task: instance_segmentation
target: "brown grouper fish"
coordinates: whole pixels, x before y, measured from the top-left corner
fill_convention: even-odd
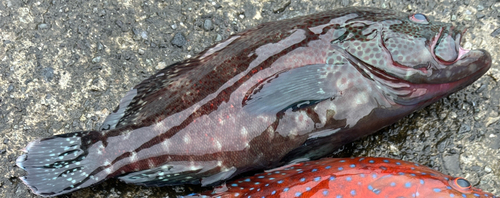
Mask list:
[[[200,195],[186,196],[190,197],[216,198],[249,197],[263,198],[285,197],[289,198],[296,197],[306,198],[313,197],[328,197],[335,198],[348,197],[371,198],[385,198],[389,197],[400,198],[413,198],[417,197],[430,198],[498,198],[494,195],[471,186],[470,182],[463,178],[446,175],[435,170],[418,164],[394,159],[365,157],[345,159],[341,158],[325,158],[320,160],[295,164],[272,170],[249,177],[236,180],[226,184],[211,192],[206,192]]]
[[[63,194],[115,177],[127,183],[149,186],[191,184],[214,185],[247,171],[276,167],[288,163],[325,156],[341,145],[375,132],[409,114],[473,83],[491,67],[491,57],[485,50],[465,50],[459,45],[465,30],[448,24],[430,21],[425,15],[375,8],[358,8],[354,7],[323,12],[311,15],[262,24],[232,36],[194,57],[168,66],[137,85],[125,95],[114,112],[104,122],[102,130],[67,133],[31,142],[25,149],[26,154],[17,158],[17,165],[28,172],[22,180],[36,195],[51,196]]]

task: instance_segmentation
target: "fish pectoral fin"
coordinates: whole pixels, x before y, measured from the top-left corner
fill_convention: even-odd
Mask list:
[[[247,92],[243,105],[247,111],[254,114],[283,112],[289,109],[294,111],[312,106],[325,100],[333,99],[337,95],[338,90],[335,84],[337,81],[334,76],[334,65],[322,64],[314,64],[288,70],[273,75],[267,78],[255,86]]]
[[[215,184],[219,183],[217,182],[225,181],[233,177],[234,176],[237,169],[236,167],[232,167],[220,172],[216,174],[206,177],[204,177],[201,181],[202,186],[207,186]]]

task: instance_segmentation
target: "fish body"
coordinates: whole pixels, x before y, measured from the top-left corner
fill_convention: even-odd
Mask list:
[[[412,14],[383,9],[354,7],[335,10],[260,25],[235,35],[192,58],[168,66],[137,85],[125,95],[114,112],[105,119],[102,130],[67,133],[31,142],[25,149],[26,153],[17,159],[17,165],[28,172],[22,180],[36,195],[53,196],[70,192],[115,177],[127,183],[149,186],[189,184],[215,185],[246,171],[276,167],[295,160],[316,159],[332,152],[335,148],[376,131],[419,109],[469,85],[485,73],[491,65],[491,56],[485,50],[464,50],[459,44],[464,31],[449,24],[428,21],[423,14]]]
[[[234,180],[213,191],[186,197],[217,197],[221,198],[244,197],[264,197],[268,198],[281,197],[299,197],[303,198],[314,197],[354,197],[387,198],[391,197],[406,198],[422,197],[427,198],[447,198],[451,197],[464,198],[472,197],[477,198],[487,197],[496,198],[493,194],[485,192],[472,186],[466,179],[447,175],[422,165],[405,161],[387,158],[363,157],[365,158],[326,158],[315,161],[303,162],[271,170],[249,177]]]

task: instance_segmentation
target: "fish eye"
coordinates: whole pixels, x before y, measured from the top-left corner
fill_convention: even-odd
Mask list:
[[[457,178],[456,180],[456,184],[461,187],[466,188],[470,188],[471,186],[471,184],[466,180],[462,178]]]
[[[417,14],[414,14],[409,17],[411,21],[422,24],[428,24],[429,22],[429,21],[425,15],[420,13],[415,13]]]
[[[463,193],[469,193],[471,192],[471,188],[472,186],[469,181],[463,178],[459,177],[449,180],[449,184],[455,189]]]

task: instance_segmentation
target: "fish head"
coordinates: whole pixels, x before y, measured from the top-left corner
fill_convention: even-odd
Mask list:
[[[373,191],[382,195],[389,195],[393,194],[404,195],[404,197],[460,197],[467,198],[471,197],[478,198],[486,197],[491,198],[497,198],[499,197],[472,186],[472,184],[464,178],[450,176],[428,167],[414,163],[399,160],[384,158],[370,158],[370,164],[366,164],[363,160],[361,167],[365,166],[369,170],[375,172],[381,172],[381,176],[371,182],[369,185]],[[372,175],[372,172],[367,173]]]
[[[496,198],[496,196],[490,193],[485,192],[478,188],[472,186],[469,181],[461,177],[456,177],[449,180],[448,181],[448,185],[450,185],[446,187],[447,190],[450,189],[452,190],[454,195],[462,196],[463,197],[475,197],[475,198],[479,197],[483,197]]]
[[[491,193],[486,192],[478,188],[472,186],[471,183],[464,178],[460,177],[446,177],[438,177],[430,178],[420,181],[424,181],[418,189],[417,191],[420,196],[427,197],[452,197],[475,198],[498,198]]]
[[[421,106],[422,103],[429,103],[467,86],[475,81],[485,73],[491,67],[491,55],[483,50],[472,50],[464,49],[460,44],[466,29],[447,23],[433,21],[423,14],[417,13],[408,13],[386,10],[379,11],[368,11],[360,13],[345,22],[344,29],[332,42],[338,42],[350,60],[365,77],[373,80],[384,92],[386,97],[401,105]]]

